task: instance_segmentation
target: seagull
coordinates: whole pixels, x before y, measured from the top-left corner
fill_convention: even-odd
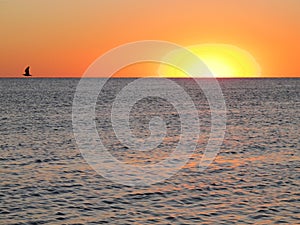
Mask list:
[[[30,66],[28,66],[25,70],[25,74],[24,72],[23,76],[32,76],[29,71],[30,70]]]

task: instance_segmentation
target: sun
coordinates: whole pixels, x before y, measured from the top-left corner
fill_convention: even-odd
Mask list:
[[[260,77],[261,73],[261,69],[259,65],[253,56],[247,51],[236,46],[227,44],[215,44],[211,43],[207,44],[196,45],[185,47],[200,58],[206,65],[212,73],[214,77]],[[160,77],[191,77],[179,69],[174,67],[163,64],[161,64],[158,69],[158,73]],[[178,51],[170,57],[174,58],[180,65],[191,66],[188,61],[184,59],[184,54]]]

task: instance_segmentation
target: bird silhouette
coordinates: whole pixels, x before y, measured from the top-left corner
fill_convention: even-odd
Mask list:
[[[25,70],[25,74],[24,72],[23,76],[33,76],[31,75],[29,69],[30,71],[30,66],[28,66]]]

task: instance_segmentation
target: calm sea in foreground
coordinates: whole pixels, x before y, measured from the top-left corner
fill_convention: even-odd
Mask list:
[[[83,158],[75,142],[72,125],[72,102],[79,79],[0,79],[0,102],[1,106],[0,123],[0,157],[1,163],[0,224],[164,224],[300,224],[300,147],[299,143],[300,111],[300,79],[219,79],[226,103],[227,111],[227,130],[220,152],[214,162],[203,172],[199,172],[197,166],[207,142],[210,129],[210,117],[208,104],[205,97],[192,80],[186,79],[173,80],[184,88],[194,101],[199,112],[201,123],[201,132],[195,152],[187,165],[170,178],[162,182],[146,187],[129,187],[115,183],[96,173]],[[98,131],[105,145],[113,156],[129,164],[140,166],[158,162],[168,156],[176,146],[180,132],[180,119],[171,105],[161,98],[149,98],[139,101],[132,109],[131,124],[133,133],[142,137],[149,135],[148,125],[150,116],[159,115],[166,121],[168,133],[162,144],[149,152],[132,151],[117,140],[111,128],[110,115],[110,108],[117,93],[134,79],[112,79],[106,85],[99,97],[96,109],[96,122]],[[158,90],[163,90],[164,86],[157,86]],[[149,87],[153,81],[149,79]]]

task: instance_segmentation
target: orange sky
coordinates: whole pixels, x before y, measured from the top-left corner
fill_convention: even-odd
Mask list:
[[[188,0],[184,1],[168,0],[118,0],[78,0],[74,1],[68,0],[61,1],[57,0],[0,0],[0,24],[1,30],[0,41],[0,77],[16,77],[21,75],[26,65],[31,65],[32,71],[35,77],[42,76],[50,77],[81,76],[87,67],[99,56],[114,47],[129,42],[147,39],[153,39],[169,41],[185,46],[207,43],[221,43],[235,45],[250,52],[260,65],[264,76],[300,77],[300,0]]]

